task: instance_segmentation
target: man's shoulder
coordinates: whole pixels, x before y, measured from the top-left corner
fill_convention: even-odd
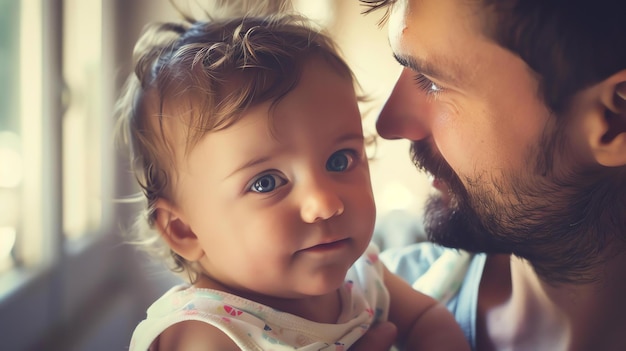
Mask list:
[[[453,249],[446,248],[431,242],[421,242],[399,248],[393,248],[383,251],[379,256],[389,270],[397,274],[402,277],[407,281],[414,281],[426,272],[435,261],[447,251],[453,251]]]

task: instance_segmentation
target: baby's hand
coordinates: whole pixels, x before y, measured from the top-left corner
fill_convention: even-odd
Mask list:
[[[397,334],[397,329],[395,325],[390,322],[382,322],[374,326],[348,350],[353,351],[388,351],[394,344]]]

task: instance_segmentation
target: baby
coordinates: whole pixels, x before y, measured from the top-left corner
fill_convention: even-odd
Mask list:
[[[145,32],[135,48],[136,68],[117,107],[131,148],[136,175],[147,201],[147,220],[159,242],[164,244],[176,270],[186,273],[190,283],[172,288],[149,308],[147,316],[135,329],[129,350],[346,350],[376,322],[388,319],[398,327],[398,347],[407,349],[466,350],[470,349],[452,315],[433,299],[418,292],[383,267],[376,247],[370,244],[374,226],[375,210],[355,83],[351,71],[339,55],[331,39],[298,15],[282,14],[160,24]]]

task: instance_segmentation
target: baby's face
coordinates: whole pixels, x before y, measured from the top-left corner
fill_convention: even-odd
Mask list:
[[[367,158],[365,153],[361,121],[352,81],[339,75],[324,61],[316,59],[307,64],[298,86],[281,100],[270,113],[270,102],[251,108],[241,120],[227,129],[207,134],[193,149],[180,167],[176,184],[176,201],[180,216],[197,239],[197,243],[204,253],[200,261],[208,276],[230,289],[259,299],[259,295],[288,298],[322,295],[334,291],[342,284],[346,271],[367,247],[373,231],[375,211]]]

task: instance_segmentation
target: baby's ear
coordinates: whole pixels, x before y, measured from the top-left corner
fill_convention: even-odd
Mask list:
[[[599,84],[599,101],[604,112],[596,122],[592,124],[592,147],[596,160],[601,164],[608,167],[617,167],[626,165],[626,69],[611,76]]]
[[[155,204],[156,221],[155,224],[157,229],[163,238],[173,251],[190,262],[198,261],[202,257],[204,253],[196,235],[186,221],[181,211],[175,207],[172,203],[164,199],[158,199]]]

